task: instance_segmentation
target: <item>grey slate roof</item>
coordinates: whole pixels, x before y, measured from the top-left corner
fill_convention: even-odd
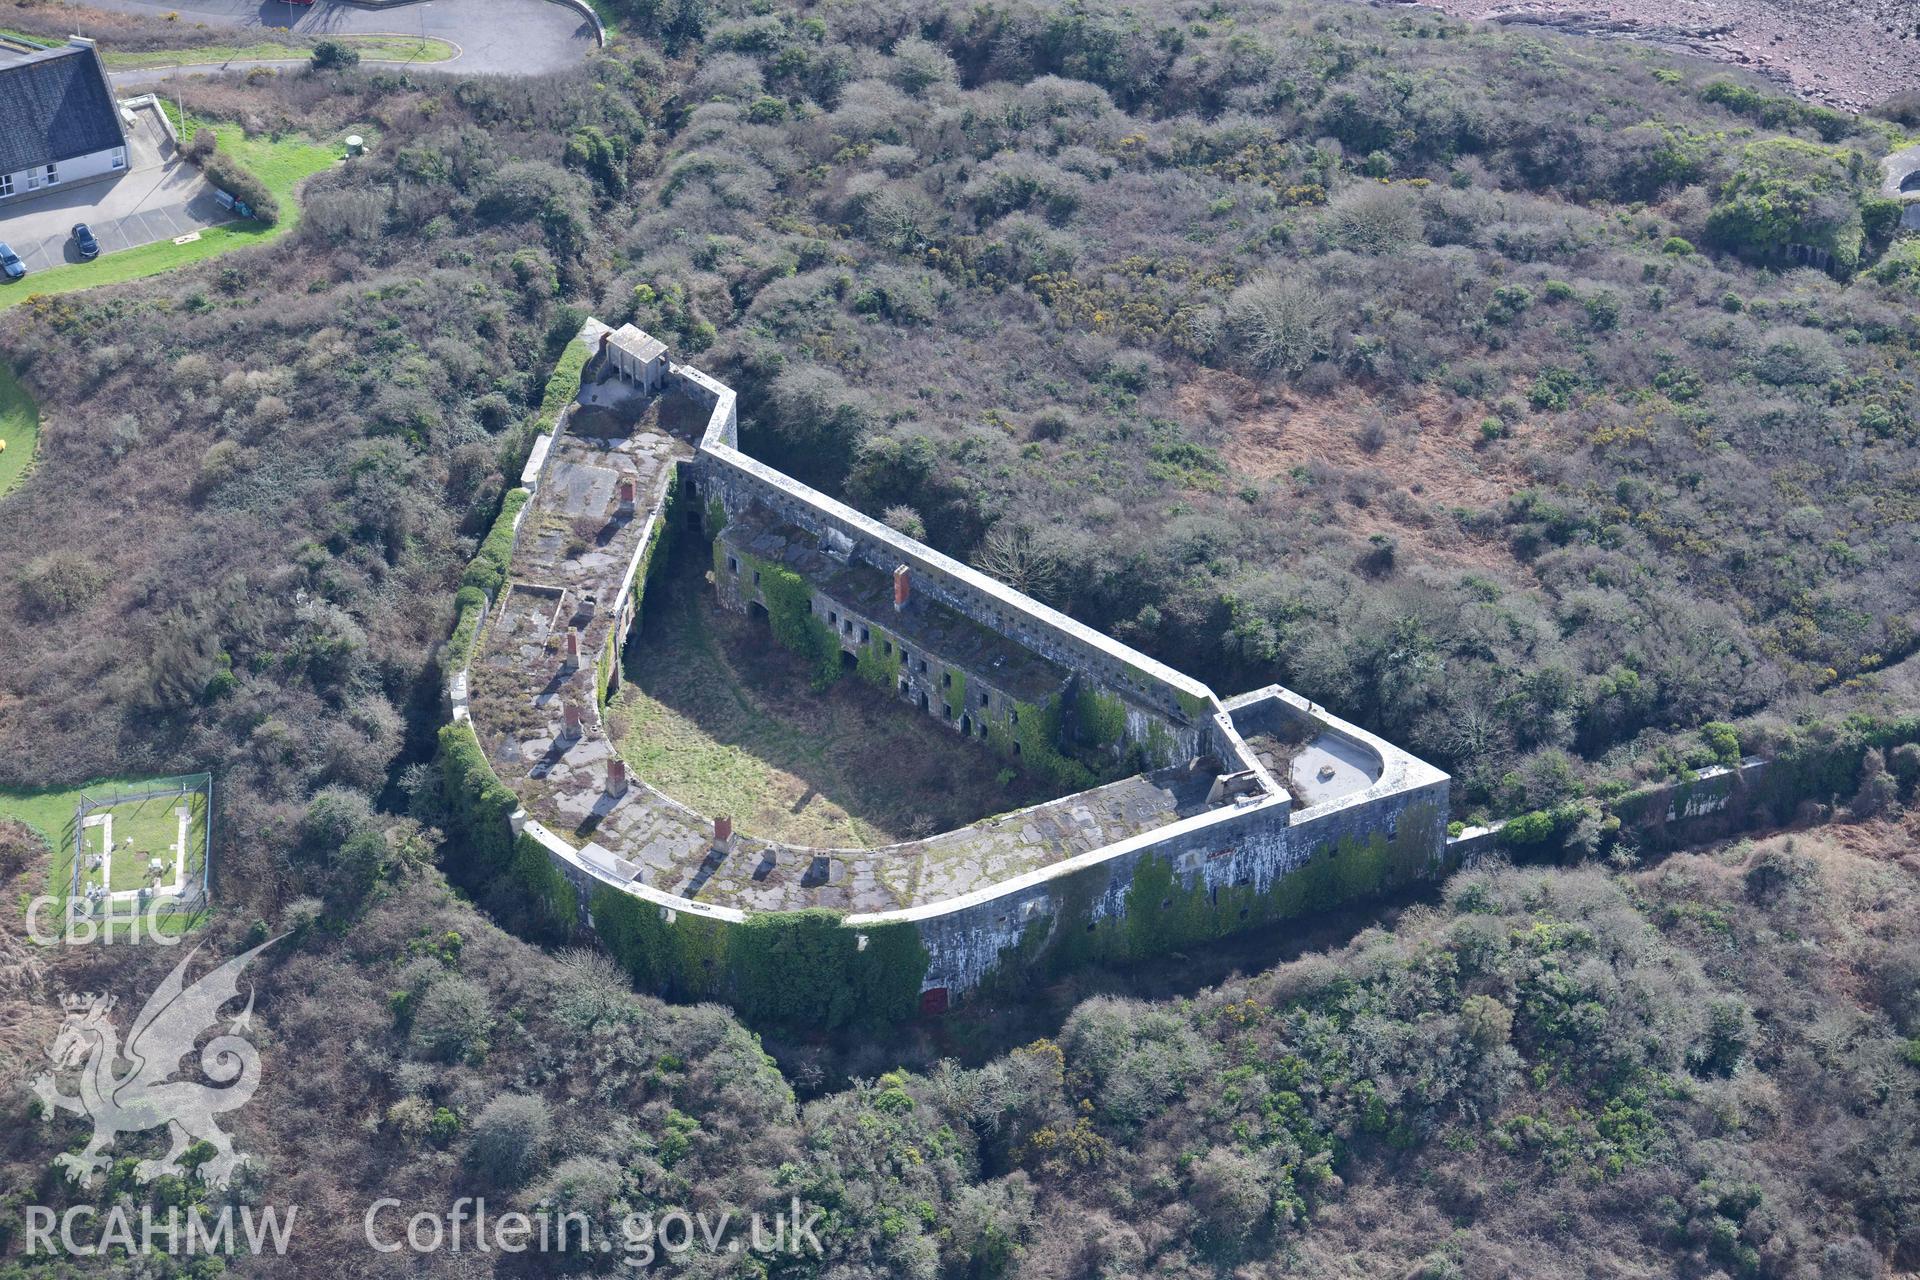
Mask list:
[[[0,173],[11,173],[125,145],[118,109],[96,51],[89,47],[72,45],[37,53],[0,66]]]

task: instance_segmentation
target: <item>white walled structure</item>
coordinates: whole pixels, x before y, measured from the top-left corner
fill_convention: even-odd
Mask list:
[[[42,192],[125,171],[128,166],[128,147],[118,108],[93,42],[76,36],[68,46],[36,53],[0,66],[0,202],[23,199]]]
[[[616,330],[603,333],[600,340],[600,351],[608,363],[608,367],[623,380],[648,393],[664,389],[669,365],[665,347],[662,342],[629,323]]]

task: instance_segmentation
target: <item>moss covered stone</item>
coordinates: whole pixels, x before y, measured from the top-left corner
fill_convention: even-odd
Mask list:
[[[900,649],[890,638],[876,632],[858,649],[856,670],[861,678],[881,689],[891,692],[897,688],[902,662]]]
[[[1127,713],[1125,704],[1119,696],[1102,692],[1090,684],[1082,682],[1075,691],[1075,738],[1083,745],[1102,751],[1116,747],[1124,740],[1127,726]]]
[[[439,755],[443,792],[456,858],[469,878],[487,881],[505,870],[513,851],[509,817],[518,807],[517,797],[493,774],[469,721],[444,725],[439,732]]]
[[[1103,865],[1087,868],[1055,883],[1056,918],[1030,923],[1018,943],[1002,952],[989,985],[1004,986],[1025,971],[1060,973],[1090,963],[1134,963],[1265,924],[1327,910],[1409,884],[1432,871],[1430,843],[1425,836],[1435,815],[1430,805],[1416,805],[1401,813],[1394,838],[1377,831],[1368,839],[1345,838],[1327,843],[1261,893],[1251,885],[1208,886],[1198,877],[1184,887],[1168,858],[1149,852],[1135,864],[1121,914],[1097,919],[1094,910],[1108,887],[1111,870]]]
[[[757,1021],[815,1028],[897,1021],[913,1014],[930,958],[912,925],[894,924],[857,930],[844,924],[839,913],[823,909],[756,915],[737,925],[686,913],[674,913],[609,887],[594,893],[591,903],[595,929],[640,986],[684,998],[727,998],[744,1016]]]
[[[500,511],[480,545],[463,578],[462,585],[476,587],[491,597],[497,596],[506,579],[513,546],[515,521],[521,509],[532,496],[526,488],[516,488],[508,491],[503,500]]]

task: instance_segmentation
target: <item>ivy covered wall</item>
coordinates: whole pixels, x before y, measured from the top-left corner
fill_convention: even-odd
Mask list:
[[[658,906],[609,886],[599,886],[590,895],[589,907],[595,931],[613,956],[623,964],[639,987],[678,999],[719,999],[725,997],[727,984],[727,945],[731,926],[690,913],[677,913],[669,923]]]
[[[509,823],[510,815],[519,807],[516,795],[498,780],[489,766],[469,721],[459,721],[443,726],[438,734],[441,777],[450,835],[456,837],[460,868],[476,879],[489,879],[504,870],[512,854],[513,837]]]
[[[500,511],[480,544],[463,577],[462,586],[478,587],[490,597],[497,596],[505,581],[513,548],[515,519],[532,495],[530,490],[516,487],[505,494]]]
[[[985,990],[1003,990],[1090,964],[1133,964],[1259,926],[1302,917],[1387,893],[1418,880],[1444,874],[1444,796],[1437,795],[1375,810],[1343,812],[1316,823],[1259,830],[1260,818],[1152,846],[1129,858],[1085,868],[1035,889],[1025,901],[994,901],[928,924],[929,943],[939,958],[933,981],[953,981],[960,990],[976,979]],[[1254,875],[1249,869],[1256,859],[1268,863],[1268,874]],[[980,951],[982,943],[998,938],[1001,945]]]
[[[766,610],[775,641],[807,662],[815,690],[825,689],[842,674],[839,638],[812,610],[813,587],[797,573],[781,565],[758,559],[739,549],[730,549],[715,539],[712,552],[716,584],[727,584],[743,603],[757,600]]]
[[[844,924],[840,913],[823,909],[752,915],[743,923],[720,922],[687,912],[666,913],[656,905],[609,887],[600,887],[592,894],[591,909],[596,932],[641,987],[684,999],[725,999],[750,1020],[795,1027],[824,1028],[898,1021],[913,1015],[930,958],[912,924],[894,924],[857,930]]]

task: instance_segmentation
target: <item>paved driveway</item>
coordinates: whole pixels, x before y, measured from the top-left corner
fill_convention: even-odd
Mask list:
[[[443,62],[413,64],[417,69],[468,74],[540,74],[577,67],[595,45],[592,25],[576,11],[550,0],[431,0],[379,9],[329,0],[305,8],[267,0],[87,0],[91,7],[131,13],[178,13],[181,19],[246,29],[255,34],[287,29],[316,38],[334,34],[393,34],[434,36],[450,41],[462,51],[457,57]],[[112,78],[119,85],[153,84],[169,73],[162,69],[115,73]]]
[[[102,255],[190,233],[234,218],[215,201],[212,189],[196,168],[179,160],[155,119],[152,107],[137,111],[137,123],[129,132],[129,170],[121,176],[56,189],[24,201],[0,205],[0,238],[19,253],[30,273],[81,260],[69,236],[72,225],[86,221],[100,242]]]

